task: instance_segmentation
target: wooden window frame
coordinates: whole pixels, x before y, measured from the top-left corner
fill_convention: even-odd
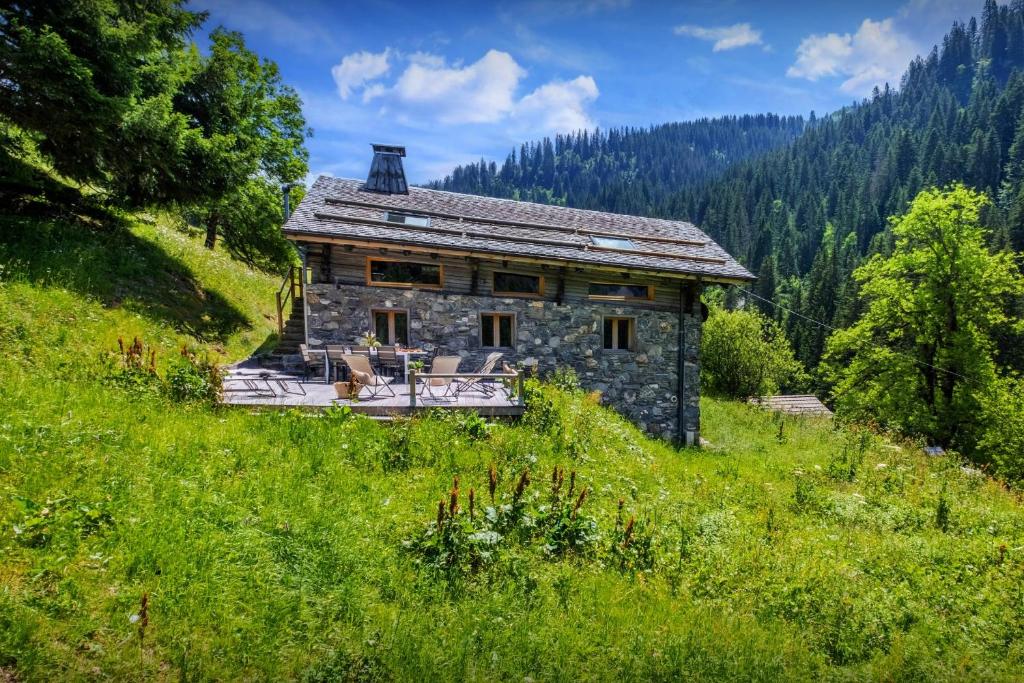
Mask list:
[[[636,316],[602,316],[601,341],[602,349],[607,352],[634,352],[636,349]],[[629,338],[625,346],[615,346],[618,342],[618,328],[617,321],[628,320],[628,330]],[[605,347],[604,332],[605,325],[608,321],[612,321],[612,348]]]
[[[651,302],[655,300],[655,289],[654,284],[622,282],[592,281],[588,283],[588,298],[592,300],[605,301],[626,301]],[[643,286],[647,288],[648,295],[644,297],[616,296],[617,295],[601,295],[589,294],[590,285],[634,286]]]
[[[513,297],[543,298],[545,290],[545,279],[543,275],[537,275],[529,273],[521,273],[505,270],[494,270],[491,277],[492,292],[493,296]],[[496,277],[499,274],[518,275],[528,277],[536,277],[539,281],[539,290],[537,293],[504,291],[496,289]]]
[[[406,289],[419,288],[424,289],[439,290],[443,289],[445,280],[444,264],[439,262],[433,261],[413,260],[396,258],[376,257],[367,256],[366,259],[365,274],[367,286],[403,288]],[[399,283],[379,282],[372,280],[372,265],[376,262],[383,262],[406,263],[433,266],[438,267],[440,284],[404,283]]]
[[[385,345],[394,345],[396,342],[396,333],[397,329],[395,317],[397,313],[406,315],[406,344],[411,346],[411,322],[409,309],[384,307],[382,308],[371,308],[370,312],[371,330],[376,334],[376,321],[375,316],[379,313],[385,313],[388,317],[388,330],[389,342],[380,341]]]
[[[481,311],[479,315],[480,325],[480,347],[483,349],[514,349],[515,345],[517,329],[517,315],[515,312],[503,311]],[[500,344],[500,318],[506,317],[511,319],[510,341],[510,345],[504,346]],[[496,345],[492,346],[485,345],[483,340],[484,320],[484,316],[493,316],[492,329]]]

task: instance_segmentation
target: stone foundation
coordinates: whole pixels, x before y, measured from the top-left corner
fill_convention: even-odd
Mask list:
[[[455,294],[430,291],[346,285],[309,284],[305,293],[309,345],[314,348],[330,344],[351,345],[372,326],[370,309],[394,308],[409,311],[410,344],[430,350],[438,346],[443,354],[463,356],[462,370],[474,371],[489,352],[497,350],[505,354],[504,360],[512,365],[536,366],[542,376],[561,366],[574,367],[585,389],[601,391],[603,401],[651,434],[691,444],[699,443],[699,351],[701,330],[700,303],[683,317],[683,335],[679,333],[680,312],[580,300],[559,304],[554,301]],[[516,313],[514,348],[481,348],[480,339],[480,312]],[[606,316],[635,317],[636,351],[602,349],[602,319]],[[684,396],[679,396],[680,340],[683,345]],[[679,400],[683,400],[683,430],[678,430]]]

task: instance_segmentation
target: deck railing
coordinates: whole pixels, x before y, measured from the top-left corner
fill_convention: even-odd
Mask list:
[[[280,287],[276,294],[276,301],[279,337],[283,336],[286,319],[285,312],[287,305],[301,295],[301,284],[297,275],[297,267],[291,266]]]
[[[516,404],[520,406],[525,405],[524,382],[524,372],[514,370],[510,373],[431,373],[419,372],[414,369],[410,369],[408,375],[408,383],[410,403],[410,408],[415,408],[417,399],[417,379],[428,380],[433,379],[466,380],[476,379],[483,381],[491,380],[496,381],[510,380],[516,387]],[[443,386],[439,389],[448,388]]]

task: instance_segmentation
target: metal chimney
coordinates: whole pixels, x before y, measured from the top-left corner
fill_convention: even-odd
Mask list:
[[[374,155],[365,186],[365,190],[389,194],[408,194],[408,187],[401,158],[406,155],[405,147],[379,144],[372,144]]]
[[[290,190],[301,185],[301,183],[287,183],[281,185],[281,190],[283,194],[283,207],[284,219],[286,222],[289,218],[291,212],[290,207]]]

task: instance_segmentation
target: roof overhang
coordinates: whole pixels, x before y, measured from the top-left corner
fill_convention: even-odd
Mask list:
[[[338,245],[372,249],[383,249],[404,252],[441,255],[460,258],[505,261],[535,265],[572,268],[602,272],[633,273],[684,281],[720,284],[742,284],[756,280],[753,276],[749,278],[730,277],[679,272],[647,267],[624,265],[604,265],[591,262],[574,260],[566,258],[525,256],[480,250],[462,250],[453,248],[411,244],[404,240],[390,240],[385,238],[363,239],[326,235],[320,232],[306,232],[294,229],[288,229],[285,236],[296,242],[303,243],[338,244]]]

